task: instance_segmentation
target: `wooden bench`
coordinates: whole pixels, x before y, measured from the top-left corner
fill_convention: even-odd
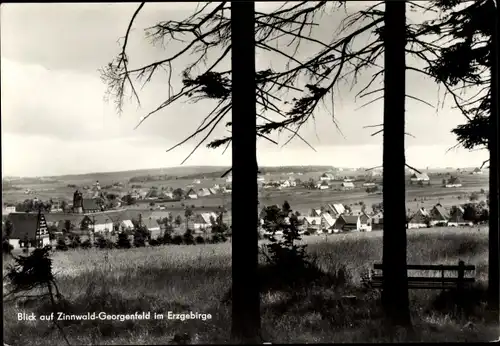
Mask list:
[[[474,274],[470,277],[466,277],[466,273],[475,271],[475,265],[465,265],[464,261],[459,261],[458,265],[407,265],[407,271],[429,271],[440,272],[440,276],[412,276],[408,275],[408,289],[440,289],[444,290],[453,288],[460,289],[475,282]],[[382,264],[376,263],[367,278],[362,279],[364,284],[372,288],[382,288],[383,284],[383,276],[382,272],[383,268]],[[456,276],[445,276],[445,272],[453,272],[457,274]]]

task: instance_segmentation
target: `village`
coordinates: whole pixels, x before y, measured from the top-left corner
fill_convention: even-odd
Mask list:
[[[200,242],[206,242],[214,226],[223,226],[227,231],[227,237],[231,235],[231,217],[230,202],[232,177],[230,175],[208,186],[210,179],[196,178],[182,188],[167,186],[158,182],[146,189],[137,183],[138,178],[129,180],[130,189],[125,192],[119,193],[127,185],[121,182],[101,186],[98,180],[90,186],[84,185],[80,188],[73,183],[67,186],[74,189],[72,200],[50,198],[46,202],[35,197],[16,204],[8,203],[3,205],[3,230],[8,224],[9,232],[8,243],[15,249],[33,246],[38,242],[44,245],[55,244],[62,239],[68,243],[73,234],[88,238],[92,237],[116,238],[117,234],[124,232],[132,236],[139,227],[150,233],[148,239],[159,239],[164,237],[167,229],[176,234],[191,233],[198,236]],[[373,203],[369,207],[366,202],[341,203],[333,196],[323,195],[317,206],[309,209],[296,208],[294,213],[299,221],[299,233],[305,236],[347,232],[367,232],[383,230],[383,209],[381,203]],[[322,194],[335,191],[346,196],[355,193],[367,194],[381,200],[383,186],[381,181],[382,173],[381,169],[336,170],[303,178],[303,173],[287,173],[288,178],[273,177],[268,173],[259,175],[257,179],[262,200],[264,193],[290,191],[317,191]],[[441,226],[469,226],[487,221],[488,209],[487,200],[479,200],[480,190],[461,204],[443,206],[439,200],[428,208],[418,205],[407,210],[407,229],[414,229]],[[461,188],[462,184],[458,174],[475,175],[483,173],[477,168],[468,172],[437,174],[432,180],[441,180],[439,188]],[[425,188],[430,187],[431,181],[428,174],[408,171],[408,184]],[[259,215],[262,225],[265,206],[274,204],[260,201],[263,207]],[[271,235],[260,228],[259,233],[264,237]],[[293,196],[289,202],[296,204]],[[29,190],[28,194],[34,194],[33,190]]]

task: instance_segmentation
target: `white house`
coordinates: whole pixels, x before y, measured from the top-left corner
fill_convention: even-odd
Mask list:
[[[90,216],[85,216],[82,221],[82,223],[87,223],[89,229],[96,233],[102,233],[109,232],[113,231],[113,220],[105,214],[97,214],[97,215],[89,217]]]
[[[205,212],[207,213],[202,213],[198,214],[195,216],[193,226],[195,231],[200,231],[205,230],[211,227],[212,226],[211,219],[212,218],[217,221],[217,214],[214,212]]]
[[[326,180],[325,180],[320,183],[316,184],[316,188],[322,190],[329,189],[330,187],[327,182]]]
[[[131,220],[127,219],[125,220],[121,220],[120,224],[120,228],[123,230],[130,230],[134,229],[134,226]]]
[[[197,193],[191,188],[186,194],[187,197],[191,199],[197,199],[198,197]]]
[[[309,217],[307,216],[303,218],[303,227],[305,230],[312,231],[319,231],[321,226],[321,222],[322,218],[320,217]]]
[[[350,190],[354,188],[355,187],[353,183],[351,182],[343,182],[342,184],[342,188],[345,190]]]
[[[482,170],[479,168],[475,168],[472,172],[472,174],[476,175],[481,174],[483,174]]]
[[[333,227],[336,221],[336,219],[332,217],[333,216],[329,213],[323,213],[321,216],[321,228],[323,231],[326,230],[328,234],[334,232],[334,227]]]
[[[424,208],[420,208],[410,219],[408,223],[408,229],[423,228],[424,228],[428,227],[427,222],[428,218],[430,221],[430,215],[428,211]]]
[[[367,182],[363,183],[363,186],[366,187],[372,187],[376,185],[375,183],[371,182]]]
[[[264,180],[266,179],[262,176],[258,176],[257,179],[257,181],[262,182],[266,181]]]
[[[359,216],[347,215],[340,215],[333,226],[334,232],[355,231],[360,231],[361,227],[361,223],[360,218]]]
[[[430,180],[429,176],[425,173],[421,173],[415,172],[411,175],[410,180],[413,182],[424,181],[428,181]]]
[[[334,174],[330,173],[325,173],[321,175],[320,178],[321,181],[326,181],[335,180],[335,178]]]
[[[8,214],[12,213],[16,212],[16,207],[14,205],[10,205],[9,204],[5,205],[2,211],[2,214],[5,215],[10,215]]]
[[[360,224],[359,229],[361,231],[367,232],[371,232],[372,230],[372,221],[370,216],[363,212],[359,215]]]
[[[209,189],[207,188],[201,188],[200,190],[199,188],[197,195],[200,197],[202,197],[211,195],[211,193]]]

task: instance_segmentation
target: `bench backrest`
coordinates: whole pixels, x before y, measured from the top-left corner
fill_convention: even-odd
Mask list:
[[[407,265],[407,269],[410,270],[424,270],[447,271],[461,271],[459,270],[468,271],[475,271],[475,266],[473,265],[462,265],[464,266],[456,265]],[[383,265],[379,263],[375,263],[377,264],[374,264],[374,269],[383,270]]]

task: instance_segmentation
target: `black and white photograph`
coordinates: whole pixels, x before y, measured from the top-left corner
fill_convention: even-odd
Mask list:
[[[498,1],[240,1],[217,2],[1,3],[0,8],[3,309],[3,346],[385,343],[500,342],[499,174],[498,169]]]

